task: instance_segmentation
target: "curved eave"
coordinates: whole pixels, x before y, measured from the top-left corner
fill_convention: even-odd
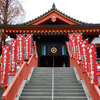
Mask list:
[[[100,28],[100,24],[86,24],[84,25],[0,25],[0,28]]]
[[[27,34],[31,33],[35,35],[41,35],[41,33],[46,32],[48,33],[49,31],[49,33],[52,32],[56,33],[54,32],[67,33],[65,34],[72,33],[83,33],[85,35],[99,35],[100,33],[100,24],[95,24],[97,25],[91,24],[93,25],[16,25],[18,26],[14,25],[2,25],[0,26],[5,33],[9,35],[23,34]]]

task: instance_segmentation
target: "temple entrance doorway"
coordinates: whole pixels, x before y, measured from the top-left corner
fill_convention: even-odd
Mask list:
[[[41,56],[40,61],[40,67],[69,67],[70,66],[69,62],[70,62],[68,57],[66,56]]]

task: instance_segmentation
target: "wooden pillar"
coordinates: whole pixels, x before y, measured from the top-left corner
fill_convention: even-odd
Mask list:
[[[2,52],[2,43],[6,44],[5,43],[6,34],[4,33],[4,29],[0,29],[1,36],[0,37],[1,41],[0,42],[0,56]]]

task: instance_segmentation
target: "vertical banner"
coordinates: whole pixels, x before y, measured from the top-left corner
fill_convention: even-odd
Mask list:
[[[16,74],[16,69],[17,57],[17,40],[12,40],[11,43],[11,56],[10,60],[11,58],[10,63],[10,74]]]
[[[29,39],[29,55],[32,55],[32,40],[33,42],[32,38],[32,34],[28,34],[27,36]]]
[[[17,62],[20,63],[24,61],[24,35],[17,35],[17,48],[18,52],[17,55],[18,53],[17,58]]]
[[[71,41],[72,43],[71,44],[73,45],[71,45],[73,48],[73,58],[76,58],[76,42],[74,37]]]
[[[1,84],[0,82],[1,86],[7,86],[8,84],[8,78],[9,64],[9,55],[10,45],[7,45],[3,47],[2,50],[2,55],[1,68]]]
[[[76,49],[75,45],[77,45],[75,43],[75,41],[76,43],[75,38],[73,34],[69,34],[69,38],[70,48],[71,53],[74,58],[76,58]]]
[[[68,34],[69,40],[69,44],[71,53],[73,56],[73,49],[72,44],[72,40],[74,37],[74,35],[72,34]]]
[[[66,46],[70,57],[72,57],[72,55],[70,51],[70,43],[68,42],[66,42]]]
[[[84,73],[89,72],[89,69],[87,56],[87,40],[83,40],[82,43],[82,48],[81,46],[82,50],[82,56],[83,68],[83,72],[86,72]]]
[[[90,83],[93,85],[97,85],[98,84],[97,79],[97,72],[96,59],[95,49],[95,45],[94,44],[90,44],[92,45],[89,45],[87,50],[89,51],[87,51],[89,55],[89,59],[90,71]]]
[[[81,34],[75,34],[76,45],[76,49],[77,55],[76,53],[77,57],[76,55],[77,59],[78,60],[82,60],[81,53],[80,42],[82,39],[82,38]]]
[[[30,49],[29,45],[30,41],[29,37],[25,37],[25,58],[23,59],[28,60],[29,60],[30,54]]]

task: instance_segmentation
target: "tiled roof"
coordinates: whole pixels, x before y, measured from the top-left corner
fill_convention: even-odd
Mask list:
[[[34,19],[27,22],[23,23],[25,25],[30,23],[44,16],[54,10],[61,14],[62,15],[72,20],[82,24],[89,24],[75,19],[69,16],[64,13],[63,13],[57,9],[54,3],[53,2],[52,8],[46,12],[42,15],[41,15],[38,17]]]

